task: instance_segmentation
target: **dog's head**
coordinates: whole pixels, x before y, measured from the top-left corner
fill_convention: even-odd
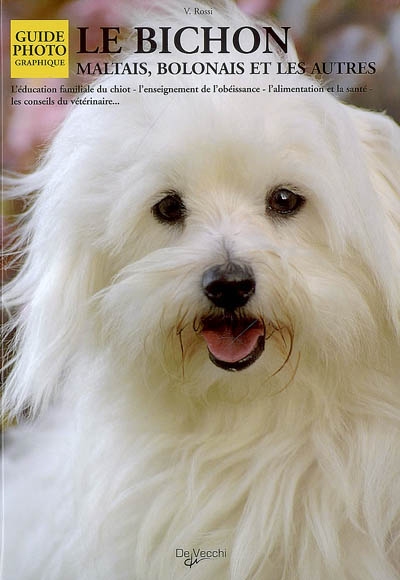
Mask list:
[[[399,128],[386,116],[355,110],[320,92],[277,94],[264,91],[254,94],[229,94],[216,92],[210,94],[126,95],[118,107],[75,109],[51,146],[47,160],[38,172],[22,181],[22,189],[42,190],[25,224],[28,249],[24,268],[8,290],[8,303],[22,307],[18,319],[19,352],[4,403],[20,411],[27,402],[35,409],[48,400],[54,387],[63,382],[82,352],[103,353],[118,375],[202,396],[215,386],[261,390],[286,387],[296,376],[329,366],[339,369],[364,364],[379,365],[383,350],[394,343],[399,322],[400,222]],[[291,79],[292,83],[312,87],[310,79]]]

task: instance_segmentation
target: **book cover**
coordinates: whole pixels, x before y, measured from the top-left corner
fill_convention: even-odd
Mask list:
[[[400,575],[400,394],[399,390],[400,256],[400,9],[398,1],[224,0],[211,1],[66,1],[3,4],[3,164],[5,168],[2,221],[3,241],[2,507],[1,578],[5,580],[209,580],[395,580]]]

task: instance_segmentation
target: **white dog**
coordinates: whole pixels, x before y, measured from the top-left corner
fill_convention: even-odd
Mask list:
[[[17,415],[28,408],[35,419],[6,432],[3,574],[4,580],[397,580],[400,574],[400,152],[398,127],[387,117],[345,106],[325,92],[261,93],[127,94],[117,106],[76,106],[55,138],[38,171],[16,182],[14,196],[40,191],[21,228],[26,262],[6,291],[6,306],[16,311],[16,356],[3,399],[4,411]],[[190,18],[179,5],[168,19],[151,17],[152,24],[179,26],[255,26],[230,3],[219,11]],[[167,86],[191,87],[204,81],[184,74],[158,80]],[[273,79],[242,75],[228,80],[239,86],[266,85]],[[317,87],[311,79],[291,75],[291,86]],[[185,55],[185,60],[227,60],[227,55]],[[222,86],[228,77],[218,74],[208,82]],[[126,86],[138,86],[129,75],[117,79]],[[276,63],[284,57],[278,50],[266,59]],[[127,54],[127,62],[143,61],[143,55]],[[111,87],[117,80],[112,76],[100,81]],[[255,55],[240,55],[246,65]],[[147,55],[150,65],[162,56]]]

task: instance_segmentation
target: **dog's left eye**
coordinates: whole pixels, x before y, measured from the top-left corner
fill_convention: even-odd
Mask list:
[[[152,212],[155,218],[161,223],[173,224],[183,223],[186,215],[186,208],[180,195],[175,192],[169,193],[162,199],[152,207]]]
[[[273,213],[283,215],[289,215],[298,211],[305,201],[305,198],[298,194],[286,188],[277,188],[267,197],[266,208],[268,213]]]

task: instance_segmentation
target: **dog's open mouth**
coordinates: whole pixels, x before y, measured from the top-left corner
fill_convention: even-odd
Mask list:
[[[254,363],[260,356],[264,350],[265,342],[265,328],[263,323],[259,319],[251,318],[224,317],[212,317],[203,319],[201,333],[207,344],[210,360],[217,366],[225,370],[232,371],[237,371],[245,369]]]

